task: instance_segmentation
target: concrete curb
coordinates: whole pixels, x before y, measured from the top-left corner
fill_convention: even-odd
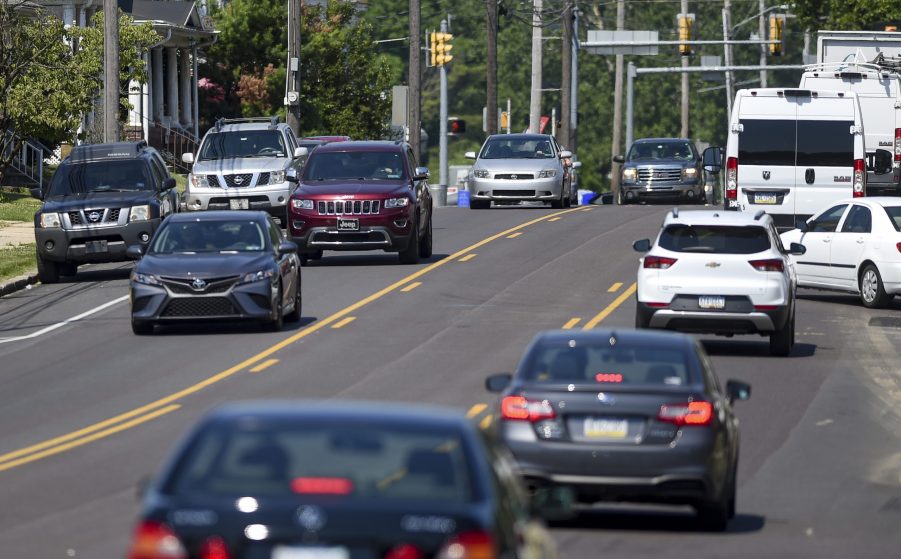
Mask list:
[[[7,295],[26,288],[28,286],[38,282],[37,270],[33,270],[24,275],[0,282],[0,297]]]

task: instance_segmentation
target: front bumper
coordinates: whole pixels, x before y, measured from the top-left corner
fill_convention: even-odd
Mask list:
[[[129,260],[125,253],[128,246],[136,244],[146,244],[140,239],[144,235],[150,240],[161,221],[160,217],[144,221],[130,222],[124,225],[89,227],[73,229],[35,227],[35,236],[37,252],[43,259],[56,262],[84,263],[99,262],[113,262]],[[90,252],[96,248],[85,244],[93,241],[106,241],[106,251]]]
[[[268,279],[244,284],[235,284],[224,291],[207,294],[190,294],[178,292],[169,287],[130,282],[130,295],[133,321],[141,322],[174,322],[198,320],[231,320],[243,319],[268,320],[273,318],[274,310],[273,302],[277,297],[277,285]]]
[[[413,240],[413,215],[402,209],[385,212],[376,216],[368,215],[322,215],[290,211],[288,229],[292,240],[298,245],[300,253],[311,253],[323,250],[343,251],[382,250],[389,252],[398,252],[406,249]],[[358,220],[359,231],[339,231],[337,225],[339,217]]]
[[[288,181],[271,185],[249,187],[245,188],[193,188],[189,186],[184,195],[184,201],[185,209],[191,211],[218,210],[225,210],[232,209],[232,204],[242,204],[244,203],[231,201],[247,200],[247,209],[254,210],[263,210],[280,217],[285,215],[286,207],[292,191],[292,186]]]
[[[486,201],[542,201],[546,202],[560,199],[563,188],[562,176],[540,179],[516,180],[508,179],[472,178],[470,190],[471,199]]]
[[[620,185],[625,199],[634,201],[647,199],[666,198],[680,198],[696,200],[702,198],[704,194],[703,185],[698,181],[690,182],[656,182],[652,184],[624,183]]]

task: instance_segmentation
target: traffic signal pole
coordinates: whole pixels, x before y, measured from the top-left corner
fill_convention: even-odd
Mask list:
[[[119,81],[119,51],[118,4],[116,0],[105,0],[103,5],[104,25],[104,81],[103,142],[115,142],[119,141],[118,117],[120,88]],[[174,110],[170,108],[170,113],[175,114]]]
[[[437,193],[437,206],[445,206],[447,202],[448,172],[448,118],[447,75],[446,64],[439,65],[440,79],[440,100],[439,119],[440,123],[439,142],[439,183]],[[448,32],[447,20],[442,20],[440,26],[440,32],[444,34]]]
[[[690,97],[689,93],[690,82],[688,73],[682,73],[681,78],[681,138],[689,138],[689,109]],[[681,0],[681,14],[684,16],[688,14],[688,0]],[[689,68],[689,58],[686,56],[682,56],[681,64],[683,68]]]

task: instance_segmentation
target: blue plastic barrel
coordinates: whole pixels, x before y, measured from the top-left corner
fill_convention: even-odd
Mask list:
[[[470,194],[468,190],[462,188],[458,191],[457,206],[460,207],[470,207]]]
[[[587,193],[583,193],[580,201],[580,205],[589,205],[592,199],[596,196],[596,192],[591,192]]]

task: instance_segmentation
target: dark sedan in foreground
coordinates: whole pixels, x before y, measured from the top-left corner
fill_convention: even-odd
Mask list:
[[[295,243],[284,239],[283,231],[265,211],[211,211],[173,215],[158,229],[146,251],[139,245],[129,247],[128,255],[139,260],[131,274],[130,287],[132,326],[134,334],[151,334],[155,324],[201,319],[211,320],[251,319],[261,321],[271,330],[280,330],[284,320],[295,321],[300,320],[302,305],[300,264]]]
[[[554,544],[541,523],[530,518],[526,497],[511,460],[502,448],[488,440],[460,413],[406,405],[392,407],[361,403],[261,402],[230,404],[208,414],[185,440],[145,496],[144,508],[134,534],[129,558],[328,559],[482,559],[555,557]]]
[[[738,422],[732,411],[733,400],[749,398],[750,386],[730,380],[723,391],[700,343],[689,336],[665,332],[597,329],[579,332],[565,330],[540,333],[532,342],[514,375],[495,375],[486,380],[488,390],[502,392],[496,424],[500,437],[512,451],[530,485],[564,487],[579,501],[589,503],[604,500],[685,504],[694,506],[703,525],[710,530],[724,530],[735,511],[736,479],[739,444]]]

